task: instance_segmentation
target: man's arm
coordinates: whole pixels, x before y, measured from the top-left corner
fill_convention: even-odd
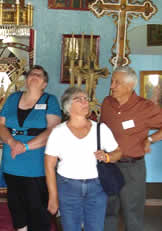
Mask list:
[[[150,147],[151,143],[154,143],[158,141],[162,140],[162,128],[159,129],[159,130],[148,137],[144,140],[144,149],[145,153],[147,153],[151,151]]]

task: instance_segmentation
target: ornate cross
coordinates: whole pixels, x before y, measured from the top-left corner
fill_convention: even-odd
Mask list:
[[[96,0],[95,2],[89,5],[89,9],[93,12],[96,17],[101,17],[105,15],[112,16],[116,25],[117,29],[116,38],[112,48],[112,56],[109,61],[112,65],[117,66],[122,66],[127,65],[130,63],[130,59],[128,57],[130,53],[130,50],[127,39],[127,28],[130,23],[130,21],[133,17],[137,17],[140,16],[146,20],[149,20],[157,11],[157,7],[153,4],[151,0],[144,0],[141,4],[139,1],[133,0]]]

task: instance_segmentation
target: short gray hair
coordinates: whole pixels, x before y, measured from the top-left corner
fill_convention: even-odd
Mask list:
[[[68,88],[67,88],[61,98],[61,103],[62,109],[64,113],[64,114],[69,116],[69,112],[72,102],[73,96],[80,93],[84,93],[86,94],[85,90],[82,89],[77,87],[70,87]]]
[[[115,68],[113,72],[111,73],[113,74],[118,72],[122,72],[126,73],[125,82],[129,83],[130,82],[134,82],[134,90],[136,86],[138,81],[136,72],[131,68],[127,66],[121,66],[116,68]]]

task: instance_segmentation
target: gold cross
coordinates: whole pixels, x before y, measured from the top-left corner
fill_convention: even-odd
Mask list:
[[[112,48],[112,56],[109,61],[112,65],[117,66],[122,66],[127,65],[130,63],[130,59],[128,57],[129,53],[130,55],[130,50],[127,39],[127,28],[130,23],[130,21],[133,17],[137,17],[140,16],[146,20],[149,20],[157,11],[157,7],[153,4],[151,0],[145,0],[141,3],[138,2],[140,1],[130,0],[96,0],[95,2],[89,5],[89,9],[93,12],[96,17],[101,17],[105,15],[112,16],[116,25],[117,29],[116,38]]]

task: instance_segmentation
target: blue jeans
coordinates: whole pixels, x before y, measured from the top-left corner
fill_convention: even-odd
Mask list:
[[[59,207],[61,216],[61,220],[62,226],[64,231],[81,231],[82,223],[84,226],[84,231],[104,231],[104,222],[106,210],[107,202],[107,195],[103,190],[101,186],[98,178],[86,180],[76,180],[67,178],[57,175],[57,180],[59,199]]]

